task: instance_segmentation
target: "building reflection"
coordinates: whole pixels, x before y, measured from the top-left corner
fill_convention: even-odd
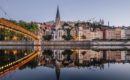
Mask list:
[[[74,65],[72,66],[83,65],[94,65],[97,64],[95,65],[99,64],[98,65],[110,62],[117,62],[119,63],[130,62],[130,51],[119,51],[121,50],[115,51],[109,51],[111,50],[105,51],[106,50],[102,51],[94,51],[89,49],[89,50],[73,49],[69,50],[44,50],[43,53],[43,61],[44,59],[46,63],[50,63],[50,64],[55,60],[59,61],[62,65],[62,67],[65,66]]]
[[[61,67],[59,62],[56,60],[55,63],[55,68],[56,76],[57,80],[60,80],[60,67]]]
[[[97,68],[101,70],[105,68],[105,64],[108,64],[108,67],[110,67],[110,63],[130,63],[130,51],[128,50],[129,51],[125,51],[115,50],[117,51],[105,50],[95,51],[90,49],[86,50],[80,49],[68,49],[66,50],[44,50],[42,54],[42,59],[41,59],[39,64],[45,66],[53,68],[55,68],[55,72],[56,74],[57,80],[60,80],[60,72],[61,68],[66,67],[87,67],[90,69],[93,69],[89,67],[93,66],[95,68]]]
[[[77,66],[99,66],[105,63],[111,62],[114,63],[114,62],[117,63],[121,63],[130,62],[130,53],[129,49],[128,51],[118,51],[120,50],[112,51],[109,50],[105,51],[107,50],[100,51],[102,50],[98,51],[95,51],[90,49],[86,50],[80,49],[73,49],[59,50],[55,50],[47,49],[40,52],[43,54],[39,57],[35,58],[36,61],[34,61],[36,65],[43,66],[41,65],[51,67],[53,67],[51,68],[56,67],[55,62],[56,61],[60,63],[61,65],[59,66],[63,67],[68,66],[68,67]],[[0,65],[4,65],[2,64],[7,63],[10,61],[14,61],[19,59],[24,56],[25,56],[31,52],[31,49],[30,51],[26,50],[17,50],[13,49],[15,50],[0,50]],[[33,65],[33,62],[32,63]]]
[[[21,70],[27,67],[32,69],[37,67],[38,66],[44,66],[49,67],[55,69],[55,72],[57,80],[61,80],[60,79],[61,68],[68,67],[75,67],[79,68],[82,67],[86,67],[90,69],[93,69],[90,67],[93,67],[101,70],[105,68],[105,64],[108,64],[108,67],[110,67],[110,63],[130,63],[130,52],[129,50],[125,51],[115,50],[116,51],[106,50],[102,50],[96,51],[89,49],[73,49],[59,50],[55,50],[47,49],[40,52],[43,53],[39,55],[42,55],[35,58],[26,64],[19,68]],[[3,65],[10,62],[15,61],[19,59],[24,56],[25,56],[31,52],[33,51],[29,50],[17,50],[13,49],[15,50],[0,50],[0,65]]]

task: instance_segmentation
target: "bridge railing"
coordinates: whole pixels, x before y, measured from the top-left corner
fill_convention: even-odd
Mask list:
[[[0,18],[0,25],[1,25],[13,30],[18,31],[21,33],[22,33],[27,36],[30,37],[35,40],[39,40],[38,39],[37,35],[36,35],[33,33],[15,24],[6,20],[2,18]]]

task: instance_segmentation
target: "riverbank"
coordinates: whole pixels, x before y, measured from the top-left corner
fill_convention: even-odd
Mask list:
[[[130,46],[130,41],[121,41],[117,40],[119,41],[44,41],[40,42],[36,41],[0,41],[0,46]]]
[[[34,46],[34,42],[32,41],[0,41],[0,46]]]
[[[47,46],[130,46],[130,41],[125,41],[119,40],[121,41],[117,40],[119,41],[107,41],[103,40],[105,41],[101,40],[103,41],[44,41],[43,40],[42,45]]]

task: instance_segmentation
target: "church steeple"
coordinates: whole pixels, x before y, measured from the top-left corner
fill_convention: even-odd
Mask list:
[[[60,20],[60,16],[59,7],[58,5],[57,8],[56,19],[58,19],[59,18]]]
[[[59,29],[60,27],[60,17],[59,6],[57,6],[57,10],[56,14],[55,23],[56,29]]]

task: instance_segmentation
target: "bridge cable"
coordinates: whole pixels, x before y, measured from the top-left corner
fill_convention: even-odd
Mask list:
[[[6,16],[10,19],[12,19],[4,9],[0,6],[0,9],[4,14]]]

